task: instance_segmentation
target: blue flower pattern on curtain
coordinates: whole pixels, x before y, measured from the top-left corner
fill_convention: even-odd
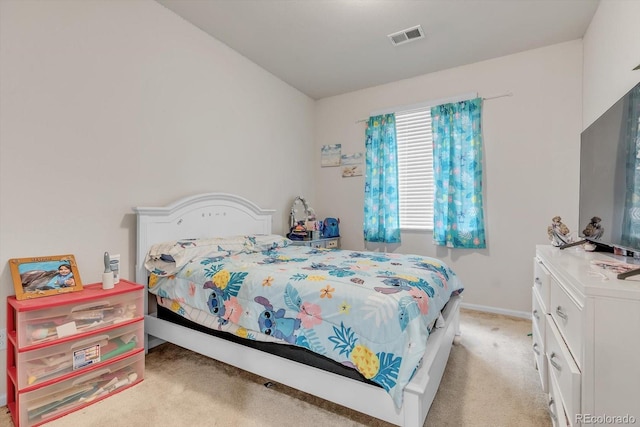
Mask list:
[[[623,220],[622,243],[630,247],[637,247],[640,243],[640,200],[640,87],[635,87],[631,94],[628,108],[627,123],[627,135],[626,139],[628,142],[627,152],[626,183],[625,207],[624,211]]]
[[[394,114],[388,114],[370,117],[367,125],[365,142],[366,154],[364,221],[364,239],[368,242],[400,243],[399,205],[396,132]]]
[[[435,193],[434,204],[434,244],[456,248],[486,248],[483,212],[482,183],[482,146],[481,123],[482,98],[431,107],[432,120]]]

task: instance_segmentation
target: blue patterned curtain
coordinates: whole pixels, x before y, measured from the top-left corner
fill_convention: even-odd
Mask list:
[[[433,142],[435,194],[434,203],[434,244],[456,248],[486,248],[483,213],[482,190],[482,149],[481,118],[482,102],[481,97],[471,100],[431,107]]]
[[[640,243],[640,86],[636,86],[631,92],[626,119],[626,140],[628,145],[627,149],[626,184],[625,207],[623,217],[622,244],[632,247],[639,247]]]
[[[366,150],[366,164],[364,216],[364,237],[366,242],[400,243],[398,180],[396,131],[394,114],[370,117],[367,125],[365,146]]]

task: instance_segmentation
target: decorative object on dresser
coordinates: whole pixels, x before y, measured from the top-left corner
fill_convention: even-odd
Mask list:
[[[581,245],[584,250],[589,251],[593,251],[598,248],[598,244],[596,243],[602,236],[604,232],[604,229],[601,224],[601,217],[593,216],[590,221],[582,232],[581,236],[583,239],[578,240],[559,246],[561,250],[564,249]],[[611,248],[606,248],[610,251]]]
[[[13,296],[7,298],[7,402],[14,424],[18,427],[39,425],[92,404],[143,380],[144,374],[144,347],[143,286],[122,279],[117,289],[103,290],[101,283],[87,285],[82,291],[41,299],[22,301]]]
[[[601,218],[594,216],[587,225],[583,231],[583,236],[588,237],[594,240],[597,240],[601,238],[604,231],[601,225]]]
[[[145,321],[146,340],[154,345],[167,341],[305,392],[398,425],[421,426],[433,401],[444,371],[454,337],[459,334],[460,283],[455,274],[439,260],[406,255],[345,251],[341,253],[309,250],[291,245],[288,239],[271,234],[272,213],[239,196],[222,193],[208,193],[185,198],[165,207],[134,208],[138,218],[137,280],[149,281]],[[185,286],[186,264],[196,267],[180,246],[186,234],[192,239],[188,251],[196,255],[208,245],[214,250],[190,277],[192,286],[197,275],[209,279],[206,283],[193,286],[193,298],[179,302],[171,298]],[[362,310],[368,294],[370,304],[366,310],[404,309],[403,314],[382,317],[374,330],[358,322],[362,317],[345,315]],[[364,334],[373,333],[375,338],[382,338],[388,329],[415,330],[422,337],[400,350],[377,350],[405,340],[406,334],[399,331],[392,341],[371,339]],[[386,274],[382,277],[372,272],[358,272],[354,262],[374,257]],[[340,327],[328,325],[323,316],[341,316]],[[440,315],[445,322],[431,329],[427,315],[436,319]],[[428,305],[415,303],[410,291],[428,299]],[[422,318],[425,322],[423,333],[413,329]],[[251,296],[240,303],[235,296],[239,292]],[[316,283],[319,278],[331,276],[330,282]],[[244,265],[241,272],[231,262]],[[295,342],[295,345],[283,345],[278,341]]]
[[[57,255],[40,257],[8,259],[15,291],[16,299],[20,300],[55,295],[63,293],[81,291],[83,288],[74,255]]]
[[[629,419],[631,423],[640,422],[640,365],[637,358],[640,353],[640,334],[627,332],[640,330],[640,281],[625,281],[617,279],[615,272],[601,266],[624,263],[625,258],[598,252],[586,252],[579,247],[563,250],[549,246],[538,245],[534,262],[534,281],[532,293],[533,354],[544,391],[549,395],[549,407],[554,426],[575,426],[585,424],[617,424]]]
[[[562,246],[571,243],[571,234],[569,229],[561,220],[561,216],[556,216],[552,218],[552,223],[547,229],[548,236],[550,241],[553,246]]]

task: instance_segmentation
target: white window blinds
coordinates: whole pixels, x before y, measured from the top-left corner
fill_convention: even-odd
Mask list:
[[[401,229],[427,230],[433,229],[433,201],[434,193],[432,135],[430,106],[416,109],[396,112],[396,133],[398,153],[399,203]]]

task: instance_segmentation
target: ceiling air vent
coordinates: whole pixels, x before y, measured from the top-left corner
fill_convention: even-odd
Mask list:
[[[424,38],[424,33],[420,25],[419,25],[405,30],[388,35],[389,39],[390,39],[392,44],[396,46],[402,44],[419,39]]]

